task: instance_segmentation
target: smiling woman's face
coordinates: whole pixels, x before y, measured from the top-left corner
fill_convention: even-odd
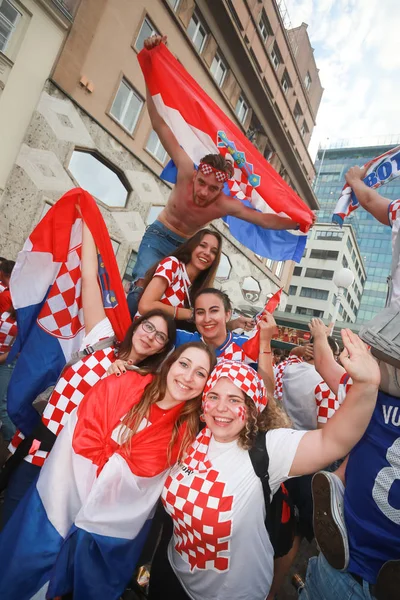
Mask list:
[[[206,383],[211,370],[210,359],[206,351],[195,347],[190,347],[183,351],[179,357],[171,366],[168,372],[166,386],[169,396],[177,402],[187,401],[197,397],[203,392]]]
[[[234,385],[232,381],[226,377],[221,377],[216,383],[214,387],[208,392],[204,401],[203,409],[206,425],[211,431],[216,441],[221,442],[231,442],[238,438],[245,425],[247,417],[247,407],[245,403],[245,396],[244,392]]]

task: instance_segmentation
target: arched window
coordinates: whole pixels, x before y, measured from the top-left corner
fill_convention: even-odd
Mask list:
[[[75,150],[72,155],[69,165],[69,170],[79,186],[86,190],[101,202],[110,207],[125,207],[130,189],[126,180],[122,173],[105,159],[96,153],[92,153],[85,151]]]

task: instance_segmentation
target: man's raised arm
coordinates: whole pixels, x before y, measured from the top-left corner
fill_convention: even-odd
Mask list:
[[[146,98],[147,108],[151,123],[154,130],[157,134],[164,148],[175,164],[178,170],[178,175],[187,174],[191,176],[193,173],[193,163],[190,158],[180,146],[173,132],[158,112],[152,97],[146,85]],[[150,51],[157,46],[166,42],[167,36],[153,36],[148,38],[144,42],[145,48]]]
[[[238,200],[229,197],[225,197],[226,214],[260,226],[265,229],[282,230],[298,229],[298,223],[288,218],[273,214],[267,213],[263,213],[248,207]]]
[[[345,177],[348,184],[352,189],[361,206],[375,217],[380,222],[389,226],[388,208],[392,200],[383,197],[375,190],[366,185],[363,180],[366,174],[366,169],[361,169],[358,165],[350,168]]]

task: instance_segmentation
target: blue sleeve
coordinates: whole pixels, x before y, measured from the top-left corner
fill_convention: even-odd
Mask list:
[[[198,333],[193,333],[178,329],[176,333],[176,336],[175,347],[177,347],[185,343],[195,341],[200,341],[200,337]]]

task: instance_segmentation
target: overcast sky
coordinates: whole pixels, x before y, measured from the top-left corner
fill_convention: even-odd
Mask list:
[[[317,124],[309,149],[313,159],[320,142],[323,146],[328,136],[330,140],[341,138],[369,138],[380,135],[400,134],[400,111],[399,107],[400,85],[400,54],[395,46],[400,37],[400,9],[399,0],[285,0],[293,28],[304,22],[308,24],[308,30],[324,92],[317,118]]]

